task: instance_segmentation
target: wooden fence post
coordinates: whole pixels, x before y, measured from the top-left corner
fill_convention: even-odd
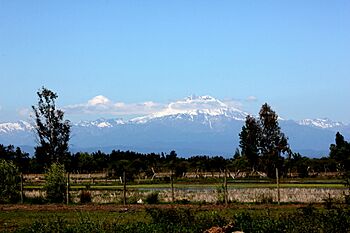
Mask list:
[[[227,171],[225,168],[224,173],[224,200],[226,207],[228,203],[228,197],[227,182]]]
[[[25,203],[24,202],[24,197],[23,182],[23,173],[21,173],[20,176],[20,183],[21,181],[20,188],[20,192],[21,204]]]
[[[171,178],[170,176],[171,184],[172,198],[172,202],[176,201],[175,200],[174,188],[173,179],[173,172],[171,169]]]
[[[279,177],[278,168],[276,168],[276,176],[277,190],[277,197],[278,205],[280,205],[280,192],[279,181]]]
[[[124,170],[123,175],[123,204],[126,205],[126,174]]]
[[[69,202],[69,196],[70,198],[69,193],[70,186],[69,188],[70,184],[70,175],[68,171],[67,176],[67,184],[66,189],[67,187],[66,194],[66,203],[68,206]]]

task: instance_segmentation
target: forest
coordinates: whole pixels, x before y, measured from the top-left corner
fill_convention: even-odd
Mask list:
[[[251,171],[248,160],[241,154],[238,148],[231,158],[225,158],[222,156],[210,156],[200,155],[187,158],[178,157],[175,151],[160,154],[154,153],[144,154],[131,151],[126,151],[114,150],[110,153],[104,153],[100,151],[92,153],[83,152],[73,153],[69,153],[63,161],[66,170],[75,173],[94,173],[106,171],[117,176],[121,176],[122,172],[125,171],[133,177],[137,177],[141,172],[150,176],[154,175],[152,169],[158,172],[169,172],[173,170],[175,176],[178,177],[184,176],[187,172],[217,172],[226,168],[235,171]],[[289,157],[283,159],[281,174],[286,177],[291,175],[303,178],[303,177],[314,176],[321,173],[340,172],[342,168],[339,162],[343,163],[341,158],[337,155],[338,151],[345,150],[338,144],[331,144],[330,156],[319,158],[309,158],[296,153]],[[36,173],[43,173],[45,170],[45,163],[36,157],[32,157],[27,153],[23,152],[18,146],[16,149],[13,145],[5,146],[0,143],[0,159],[11,161],[19,168],[20,172],[25,174]],[[337,134],[339,138],[342,135]]]

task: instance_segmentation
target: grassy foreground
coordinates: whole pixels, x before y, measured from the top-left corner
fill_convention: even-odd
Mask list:
[[[272,204],[266,205],[248,204],[230,205],[226,207],[221,205],[182,205],[165,204],[161,205],[130,205],[126,206],[114,205],[73,205],[69,206],[61,205],[0,205],[0,232],[120,232],[201,232],[213,226],[223,226],[231,224],[232,230],[242,230],[246,232],[350,232],[350,210],[345,206],[328,206],[326,210],[322,205],[278,205]]]

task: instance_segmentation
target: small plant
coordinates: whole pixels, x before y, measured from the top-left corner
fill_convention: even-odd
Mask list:
[[[217,199],[216,203],[219,204],[223,204],[225,199],[224,188],[222,185],[221,187],[219,187],[216,189],[217,193]]]
[[[305,207],[301,207],[300,209],[303,215],[306,216],[312,216],[316,211],[316,209],[312,203],[309,204]]]
[[[273,197],[269,194],[265,194],[263,193],[257,197],[256,202],[256,203],[263,204],[272,204],[273,202]]]
[[[245,212],[241,212],[243,213],[236,214],[235,217],[235,221],[237,228],[237,230],[243,230],[248,231],[248,232],[252,230],[253,222],[252,216],[249,213]]]
[[[175,204],[188,204],[191,202],[187,199],[182,199],[181,200],[177,200],[176,199]]]
[[[150,209],[146,209],[146,213],[150,215],[152,219],[152,223],[158,223],[168,225],[181,225],[187,227],[191,226],[195,221],[195,217],[193,212],[189,209],[177,208],[179,209],[168,209],[152,208],[148,208]]]
[[[82,204],[91,203],[92,201],[91,193],[90,192],[86,190],[82,190],[79,196],[80,202]]]
[[[146,203],[149,204],[158,204],[159,202],[159,196],[158,192],[153,192],[148,195],[147,196],[145,200]]]
[[[350,194],[345,194],[344,192],[343,197],[344,195],[344,200],[345,204],[350,205]]]
[[[45,181],[44,189],[46,192],[46,197],[49,202],[54,203],[61,203],[63,202],[65,198],[66,188],[66,182],[64,166],[60,164],[56,163],[53,163],[47,173],[45,177],[46,183]]]
[[[25,203],[32,204],[44,204],[48,201],[41,195],[40,196],[28,197],[25,198]]]
[[[327,198],[323,199],[324,203],[324,207],[329,210],[329,209],[333,209],[335,206],[335,202],[334,198],[332,198],[330,194],[329,194]]]

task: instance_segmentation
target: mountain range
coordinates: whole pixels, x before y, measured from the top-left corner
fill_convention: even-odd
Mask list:
[[[221,155],[229,158],[239,146],[239,134],[244,123],[247,113],[210,96],[191,96],[184,99],[170,103],[164,110],[148,115],[127,120],[119,119],[106,119],[102,118],[94,121],[83,121],[72,124],[72,130],[70,144],[70,148],[72,152],[82,151],[91,152],[99,150],[107,152],[114,150],[131,150],[141,152],[167,152],[174,150],[181,156],[186,157],[197,155]],[[335,133],[340,131],[346,138],[350,136],[350,126],[340,122],[335,122],[329,119],[306,119],[301,121],[287,120],[280,118],[279,122],[282,130],[288,138],[292,150],[309,157],[318,157],[328,155],[330,143],[334,143]],[[12,144],[19,147],[32,154],[35,144],[35,136],[33,124],[23,121],[0,123],[0,143],[5,145]]]

